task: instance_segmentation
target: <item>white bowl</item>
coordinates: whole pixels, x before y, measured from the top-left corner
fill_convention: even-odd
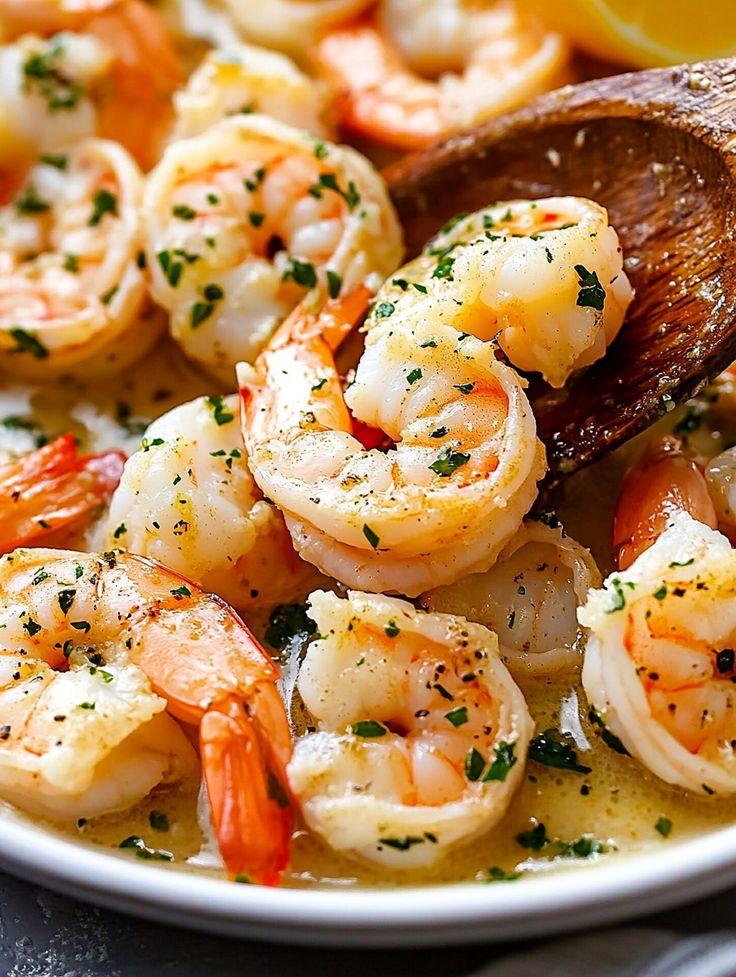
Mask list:
[[[736,882],[736,827],[730,827],[689,841],[664,843],[656,850],[634,855],[613,855],[595,863],[576,863],[568,868],[510,882],[381,889],[275,889],[235,884],[136,860],[127,853],[118,854],[78,844],[48,830],[4,817],[0,840],[0,865],[11,873],[96,904],[146,918],[227,935],[315,945],[383,946],[447,944],[476,941],[498,941],[563,932],[666,908],[724,889]]]

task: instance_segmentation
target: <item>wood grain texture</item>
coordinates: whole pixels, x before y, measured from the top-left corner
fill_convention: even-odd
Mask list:
[[[405,230],[409,252],[414,255],[448,218],[460,211],[473,211],[495,200],[569,194],[591,197],[606,206],[623,245],[627,272],[637,292],[625,325],[604,359],[573,376],[558,392],[532,377],[530,395],[553,475],[574,471],[620,444],[694,394],[736,357],[736,58],[621,75],[559,90],[541,97],[524,108],[402,160],[384,172]]]

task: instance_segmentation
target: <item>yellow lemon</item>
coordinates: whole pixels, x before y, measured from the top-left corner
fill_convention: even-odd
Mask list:
[[[603,59],[641,68],[673,64],[736,55],[736,0],[584,0],[525,0],[526,5],[585,52]]]

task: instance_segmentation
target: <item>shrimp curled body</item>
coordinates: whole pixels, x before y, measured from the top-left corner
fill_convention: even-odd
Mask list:
[[[147,252],[154,298],[171,314],[170,329],[187,354],[230,383],[232,367],[239,360],[252,361],[274,330],[311,289],[321,286],[335,293],[366,283],[373,291],[401,259],[401,233],[385,189],[375,170],[354,150],[328,144],[265,116],[250,115],[226,118],[197,137],[172,143],[149,178],[144,201],[147,218]]]
[[[604,589],[591,592],[587,603],[578,613],[580,622],[591,630],[585,656],[583,683],[590,702],[627,749],[662,780],[700,794],[736,793],[736,685],[733,647],[736,639],[736,552],[725,537],[682,512],[677,512],[659,538],[625,570],[606,579]]]
[[[523,775],[524,762],[533,724],[522,695],[498,657],[494,634],[459,617],[418,612],[407,601],[353,592],[344,599],[320,590],[310,595],[310,612],[320,632],[309,647],[298,682],[301,696],[318,723],[318,731],[298,738],[288,772],[292,789],[300,801],[307,824],[337,850],[398,870],[433,864],[453,847],[491,829],[502,816]]]
[[[140,219],[141,177],[137,166],[120,145],[92,138],[80,141],[70,152],[45,158],[31,170],[13,202],[0,209],[0,347],[12,355],[6,359],[14,373],[34,379],[71,370],[95,371],[98,376],[117,372],[143,353],[159,335],[155,321],[145,314],[146,286],[139,259],[142,242]]]
[[[375,308],[364,351],[344,400],[329,346],[319,330],[292,330],[290,339],[264,352],[255,371],[243,365],[239,368],[245,439],[254,476],[265,495],[279,505],[300,555],[347,585],[413,595],[476,570],[486,569],[519,525],[537,493],[536,484],[545,471],[544,454],[521,382],[515,372],[495,358],[493,347],[436,320],[410,325],[381,315],[381,302]],[[389,451],[366,450],[354,435],[347,404],[356,419],[387,434],[394,443]]]
[[[106,674],[77,674],[82,665],[105,671],[110,664],[111,692],[139,689],[139,698],[131,701],[131,715],[124,725],[124,700],[115,706],[124,736],[162,710],[161,696],[173,718],[198,728],[203,770],[221,855],[231,876],[243,873],[258,881],[274,884],[287,862],[291,819],[284,769],[292,749],[285,711],[275,685],[279,671],[237,616],[223,601],[200,590],[194,583],[152,561],[119,552],[93,554],[44,549],[18,550],[0,558],[0,616],[4,645],[18,661],[41,662],[61,675],[52,687],[70,686],[84,691],[83,712],[108,714]],[[40,752],[26,733],[34,723],[32,714],[0,744],[0,763],[16,764],[16,748]],[[37,767],[53,766],[55,748],[47,736]],[[92,716],[82,732],[91,737],[105,729]],[[76,785],[93,780],[92,770],[78,771]],[[46,717],[50,711],[42,691],[36,692]],[[115,670],[119,662],[128,677],[124,682]],[[23,695],[12,681],[7,695]],[[145,792],[158,780],[150,777]],[[71,663],[72,678],[64,678]],[[138,675],[146,675],[150,688]]]

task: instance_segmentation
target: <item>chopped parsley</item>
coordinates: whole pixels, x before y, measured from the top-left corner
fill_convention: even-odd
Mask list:
[[[20,327],[14,327],[9,330],[9,334],[16,344],[16,349],[12,352],[21,353],[19,352],[29,353],[37,359],[46,359],[49,355],[49,350],[42,344],[38,338]]]
[[[331,269],[326,269],[326,275],[328,287],[328,291],[330,298],[334,299],[338,297],[342,287],[342,277]]]
[[[292,280],[297,284],[303,287],[310,288],[316,287],[317,283],[317,274],[314,265],[308,262],[304,262],[292,256],[289,256],[290,267],[282,274],[282,281]]]
[[[343,190],[338,183],[336,173],[322,173],[319,177],[318,183],[313,185],[308,188],[308,192],[313,196],[317,198],[321,198],[323,194],[324,190],[330,190],[335,192],[342,197],[351,211],[357,206],[361,199],[360,194],[354,181],[349,180],[347,186],[347,190]]]
[[[215,422],[218,426],[222,426],[231,422],[234,420],[234,414],[225,407],[222,396],[211,395],[207,399],[208,405],[212,408]]]
[[[398,636],[401,631],[392,618],[387,624],[384,629],[386,635],[391,638],[394,638]]]
[[[483,778],[483,782],[496,781],[502,782],[506,780],[508,774],[518,760],[515,754],[515,743],[500,743],[495,750],[495,757]]]
[[[485,761],[482,755],[474,746],[468,753],[465,758],[464,765],[465,775],[469,781],[474,782],[479,780],[485,767]]]
[[[459,727],[465,724],[469,721],[467,706],[460,706],[445,714],[445,718],[450,722],[453,727]]]
[[[541,822],[537,822],[531,829],[518,833],[515,839],[520,846],[529,850],[535,851],[539,851],[551,841],[547,834],[545,825]]]
[[[470,459],[470,455],[460,452],[454,451],[448,446],[441,451],[439,457],[427,467],[440,477],[450,477],[461,467],[465,465]]]
[[[127,532],[127,528],[125,523],[120,523],[116,528],[113,533],[113,538],[117,540],[118,539]]]
[[[69,111],[76,107],[83,92],[82,87],[66,78],[60,69],[59,61],[65,51],[61,43],[57,38],[46,51],[32,53],[23,64],[23,91],[36,91],[46,102],[48,112]]]
[[[413,368],[406,376],[407,382],[411,385],[421,379],[423,375],[421,368]]]
[[[600,714],[594,707],[589,710],[589,721],[596,727],[598,733],[605,744],[616,752],[626,756],[631,755],[617,735],[609,730]]]
[[[670,835],[673,825],[671,820],[663,816],[660,816],[654,826],[656,831],[664,838],[666,838]]]
[[[63,153],[46,153],[41,155],[39,159],[42,164],[48,165],[62,171],[66,171],[68,164],[68,155]]]
[[[265,633],[265,640],[272,647],[278,650],[283,650],[295,639],[305,641],[316,632],[316,624],[307,614],[306,604],[293,603],[280,605],[273,610],[269,618],[269,623]]]
[[[364,524],[362,531],[369,543],[374,550],[378,548],[380,540],[378,535],[366,524]]]
[[[33,618],[29,617],[27,622],[22,623],[23,628],[31,638],[42,630],[42,626],[36,621]]]
[[[350,728],[352,733],[357,736],[365,738],[376,738],[383,737],[388,732],[387,728],[381,723],[371,720],[366,720],[353,723]]]
[[[93,208],[92,213],[88,221],[88,226],[95,226],[99,225],[104,215],[109,214],[116,217],[118,213],[118,208],[117,197],[106,189],[101,189],[96,192],[93,198]]]
[[[498,866],[494,866],[488,869],[488,877],[486,881],[490,883],[492,882],[511,881],[516,880],[521,877],[519,872],[509,872]]]
[[[386,318],[391,316],[395,310],[395,306],[394,303],[388,302],[380,302],[375,310],[376,316],[380,318]]]
[[[149,825],[155,830],[165,832],[169,831],[170,826],[168,817],[166,813],[155,810],[151,810],[149,813]]]
[[[403,838],[380,838],[378,843],[402,851],[408,851],[412,846],[423,843],[429,838],[420,836],[407,836]]]
[[[76,595],[76,589],[64,589],[59,592],[57,596],[59,605],[63,615],[67,614],[73,603]]]
[[[115,284],[108,290],[100,296],[100,301],[105,305],[109,304],[120,288],[119,284]]]
[[[173,216],[181,220],[190,221],[196,217],[196,210],[185,204],[181,204],[172,206],[172,212]]]
[[[582,265],[574,265],[575,271],[579,277],[578,285],[579,289],[576,305],[580,307],[589,307],[599,311],[603,310],[606,297],[606,293],[599,280],[596,272],[590,272]]]
[[[29,183],[24,189],[22,193],[15,198],[15,208],[18,214],[25,215],[39,214],[47,212],[52,207],[50,203],[40,198],[33,184]]]
[[[552,728],[544,731],[533,738],[530,743],[528,755],[530,759],[547,766],[584,774],[591,772],[591,768],[579,763],[577,753],[572,744],[572,737],[568,734]]]

